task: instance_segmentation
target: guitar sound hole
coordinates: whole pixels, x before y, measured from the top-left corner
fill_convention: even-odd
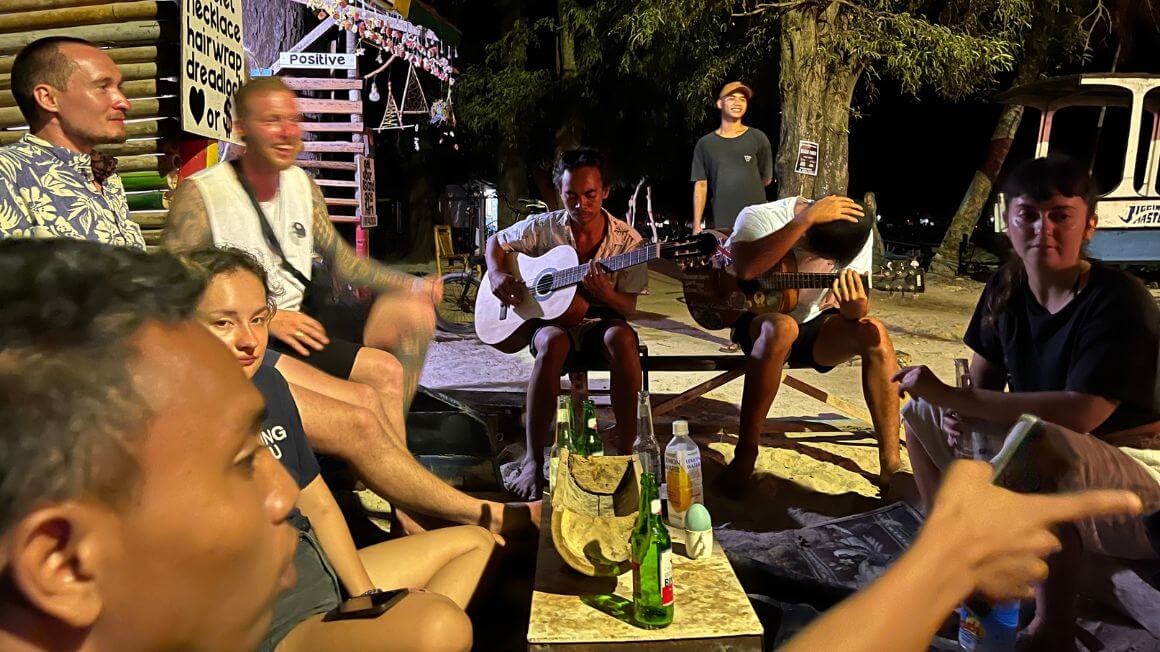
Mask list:
[[[535,291],[538,296],[545,296],[551,292],[554,278],[551,273],[546,273],[539,277],[536,282]]]

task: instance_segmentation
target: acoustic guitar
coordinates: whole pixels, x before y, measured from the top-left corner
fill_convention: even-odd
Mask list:
[[[513,353],[527,346],[536,329],[548,323],[568,328],[580,323],[587,312],[590,302],[577,291],[591,263],[580,264],[576,250],[569,245],[560,245],[537,257],[518,254],[506,256],[507,271],[524,284],[527,290],[521,302],[514,306],[505,304],[491,291],[490,284],[485,281],[477,296],[475,306],[475,330],[480,340],[506,353]],[[717,249],[717,240],[712,234],[700,234],[687,239],[658,243],[646,243],[635,250],[597,261],[611,273],[661,258],[677,260],[711,255]]]
[[[716,255],[702,261],[684,264],[683,289],[684,302],[696,323],[707,330],[729,329],[745,313],[791,312],[797,306],[799,289],[830,289],[839,272],[819,273],[797,271],[797,260],[792,250],[771,269],[756,279],[742,280],[736,275],[729,252],[722,246],[726,236],[718,232],[705,231],[714,235],[719,244]],[[924,273],[914,260],[896,265],[891,261],[871,280],[870,275],[862,274],[862,281],[867,290],[873,287],[881,291],[923,293],[925,288]]]

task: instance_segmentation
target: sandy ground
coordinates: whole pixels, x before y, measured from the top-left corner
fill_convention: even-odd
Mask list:
[[[757,467],[763,489],[755,500],[775,503],[783,509],[763,510],[758,518],[751,509],[724,500],[715,513],[718,524],[726,520],[758,529],[788,527],[813,519],[807,514],[836,515],[866,510],[882,504],[877,487],[870,481],[879,474],[876,450],[863,409],[859,362],[855,360],[826,374],[804,369],[786,370],[793,376],[836,397],[847,412],[783,385],[772,407]],[[968,280],[932,284],[924,295],[902,297],[873,293],[871,312],[886,324],[903,364],[926,364],[948,382],[953,376],[953,358],[969,355],[961,338],[982,286]],[[466,392],[481,403],[521,405],[533,358],[525,351],[510,355],[501,353],[470,337],[440,335],[432,346],[421,383],[428,388]],[[682,303],[680,282],[655,270],[650,273],[650,294],[641,296],[633,323],[651,355],[721,354],[728,343],[728,331],[706,331],[697,326]],[[743,380],[737,379],[657,420],[657,432],[663,443],[672,419],[688,419],[695,437],[707,450],[706,481],[733,455]],[[675,394],[712,377],[713,373],[652,373],[649,386],[654,395]],[[890,499],[915,497],[907,473]],[[596,396],[602,427],[611,419],[607,396]],[[608,388],[607,373],[592,373],[588,382],[592,388]],[[522,441],[523,434],[503,433],[507,441]],[[805,429],[800,422],[817,423]]]

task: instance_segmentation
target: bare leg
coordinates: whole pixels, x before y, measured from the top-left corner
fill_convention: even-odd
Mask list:
[[[1082,561],[1083,546],[1079,533],[1073,525],[1065,525],[1058,528],[1057,535],[1062,545],[1061,550],[1048,558],[1049,575],[1036,589],[1036,615],[1024,632],[1030,639],[1029,650],[1048,652],[1067,652],[1077,650],[1075,634],[1076,602],[1078,591],[1078,574],[1074,570]]]
[[[450,599],[435,593],[412,593],[377,618],[322,622],[323,614],[318,614],[297,625],[278,646],[278,652],[381,652],[457,652],[470,650],[473,639],[472,624],[467,615]]]
[[[385,367],[393,367],[394,372],[381,368],[380,381],[392,380],[386,392],[381,393],[367,384],[340,379],[330,375],[296,358],[286,355],[281,356],[275,367],[290,383],[358,407],[366,408],[374,414],[383,430],[405,447],[405,425],[402,412],[401,395],[401,365],[384,352],[383,357],[391,359],[379,361]],[[362,355],[361,351],[356,361],[356,369]],[[372,351],[364,348],[364,352]]]
[[[757,456],[760,437],[767,415],[779,389],[783,368],[791,347],[798,334],[798,325],[792,318],[783,314],[773,313],[758,316],[751,321],[749,328],[754,344],[747,362],[742,399],[739,429],[739,441],[732,460],[721,477],[724,488],[736,491],[744,487],[753,471]]]
[[[364,342],[366,346],[387,351],[395,356],[402,367],[402,405],[405,414],[416,392],[429,345],[435,329],[434,309],[429,299],[401,294],[390,294],[379,297],[372,306],[364,331]]]
[[[405,587],[414,589],[421,588],[450,598],[461,608],[465,609],[473,596],[494,549],[496,541],[488,531],[474,526],[457,526],[398,539],[361,549],[359,554],[374,585],[386,589]]]
[[[495,533],[514,533],[538,527],[540,505],[510,504],[478,500],[451,487],[425,469],[404,449],[383,433],[372,413],[310,390],[291,384],[290,388],[300,413],[311,447],[317,451],[338,456],[352,465],[358,475],[370,489],[403,509],[430,515],[453,523],[479,525]]]
[[[835,314],[827,317],[821,328],[813,350],[814,359],[820,366],[835,366],[859,355],[862,360],[862,382],[864,397],[868,406],[879,443],[880,483],[885,487],[901,465],[900,456],[899,433],[900,420],[899,399],[895,385],[890,379],[898,370],[894,349],[884,326],[877,320],[869,317],[858,320],[849,320]]]
[[[534,342],[537,353],[527,391],[526,454],[518,464],[518,472],[505,482],[509,490],[524,499],[538,498],[542,493],[544,481],[542,476],[543,456],[547,432],[553,420],[556,400],[559,394],[559,379],[571,347],[569,335],[565,330],[555,326],[545,326],[535,333]]]
[[[630,455],[636,435],[636,406],[637,396],[642,386],[642,377],[639,352],[639,344],[635,331],[626,323],[620,320],[611,320],[603,330],[602,345],[602,353],[611,370],[610,379],[611,402],[616,422],[618,455]]]
[[[922,504],[921,508],[924,513],[928,514],[941,479],[942,472],[932,460],[917,436],[913,434],[908,424],[907,429],[907,447],[917,486]]]

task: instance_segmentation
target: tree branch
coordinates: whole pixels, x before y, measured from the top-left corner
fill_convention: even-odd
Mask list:
[[[813,0],[788,0],[784,2],[765,2],[756,4],[752,9],[735,12],[731,12],[731,17],[745,17],[757,15],[764,13],[768,11],[791,9],[810,3]]]

